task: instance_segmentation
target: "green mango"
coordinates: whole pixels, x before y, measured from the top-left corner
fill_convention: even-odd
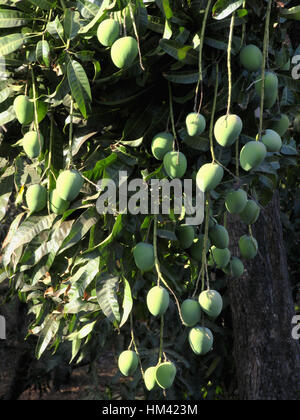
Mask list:
[[[158,286],[154,286],[154,287],[150,289],[147,295],[146,302],[147,300],[147,306],[150,313],[154,316],[160,316],[164,314],[168,308],[169,304],[169,294],[165,288]]]
[[[262,142],[256,141],[251,141],[247,143],[246,143],[244,147],[242,149],[240,153],[240,164],[242,168],[246,171],[249,171],[256,168],[261,165],[265,158],[267,154],[267,150],[265,146]]]
[[[63,199],[70,202],[74,200],[78,196],[83,185],[84,181],[82,177],[78,171],[71,169],[73,170],[66,170],[60,173],[58,177],[56,182],[56,186],[57,194]]]
[[[272,72],[267,72],[265,73],[264,102],[266,108],[271,108],[275,103],[277,99],[278,93],[278,78],[276,74]],[[260,98],[261,96],[262,84],[262,80],[258,80],[255,84],[255,88],[257,93]]]
[[[217,291],[213,290],[207,290],[202,292],[199,296],[199,303],[201,308],[209,317],[213,318],[217,318],[220,314],[223,308],[223,301],[221,296]]]
[[[195,325],[200,321],[201,317],[201,309],[199,304],[196,300],[192,299],[185,299],[181,305],[181,312],[183,320],[185,325],[189,327],[193,327]]]
[[[192,245],[189,249],[190,254],[193,259],[199,262],[203,261],[202,260],[202,256],[204,244],[204,235],[202,234],[195,239],[194,240]],[[207,252],[208,252],[211,246],[211,243],[209,238],[207,238]]]
[[[236,257],[232,257],[227,267],[222,270],[228,275],[228,276],[238,278],[242,276],[244,272],[244,265],[240,259]]]
[[[224,226],[216,224],[213,228],[209,229],[209,237],[212,245],[216,246],[217,248],[222,249],[228,248],[229,244],[229,235],[227,230]]]
[[[160,363],[156,368],[156,380],[157,384],[163,389],[167,389],[170,388],[173,384],[176,374],[176,366],[171,362],[163,362],[165,363]]]
[[[230,260],[231,254],[228,248],[222,249],[220,249],[214,246],[212,246],[211,249],[211,260],[215,263],[218,268],[225,268],[228,264]]]
[[[133,254],[136,266],[142,271],[146,272],[152,270],[155,264],[154,254],[154,250],[153,245],[148,243],[140,242],[135,246],[133,250]]]
[[[165,155],[173,150],[174,136],[170,133],[164,132],[160,132],[162,133],[157,134],[152,140],[151,148],[153,156],[158,160],[163,160]]]
[[[260,208],[257,203],[253,200],[248,200],[244,210],[239,214],[240,218],[245,224],[250,225],[256,222],[257,221],[260,214]]]
[[[31,158],[37,158],[41,153],[44,143],[44,139],[42,134],[40,131],[40,140],[38,133],[34,131],[30,131],[25,134],[23,140],[23,148],[26,154]]]
[[[205,117],[201,114],[199,114],[194,112],[189,114],[188,114],[186,118],[186,127],[188,135],[192,137],[201,135],[205,130],[206,126],[206,122]]]
[[[253,259],[257,255],[258,249],[258,244],[255,238],[252,237],[247,235],[243,235],[240,239],[239,242],[239,246],[240,252],[242,257],[246,259]]]
[[[152,367],[147,368],[144,373],[144,382],[147,390],[150,391],[156,387],[157,386],[156,377],[156,366],[152,366]]]
[[[193,226],[184,224],[177,227],[176,231],[176,235],[179,241],[182,248],[186,249],[190,248],[193,243],[195,236],[195,231]]]
[[[289,129],[290,123],[289,117],[285,114],[281,114],[280,119],[271,123],[270,128],[271,129],[275,131],[282,137],[286,134],[287,130]]]
[[[204,192],[213,190],[214,189],[220,184],[222,180],[224,175],[224,171],[222,167],[216,163],[207,163],[209,164],[204,164],[199,170],[197,174],[196,181],[197,185],[200,190]]]
[[[296,115],[296,116],[293,123],[293,128],[296,133],[300,133],[300,114]]]
[[[26,202],[31,214],[32,213],[39,212],[45,208],[47,203],[47,191],[45,187],[41,185],[37,184],[35,184],[28,187],[25,198],[26,198]]]
[[[244,190],[240,189],[236,190],[230,190],[226,195],[225,202],[225,206],[227,210],[230,214],[237,214],[241,213],[244,209],[247,203],[247,194]]]
[[[102,45],[107,47],[111,47],[115,41],[119,38],[120,32],[120,27],[119,23],[112,19],[106,19],[99,24],[97,31],[97,36],[98,40]]]
[[[204,327],[196,326],[190,330],[189,335],[189,343],[191,348],[195,354],[200,355],[205,355],[211,351],[213,344],[213,335],[210,329]]]
[[[128,37],[123,37],[114,42],[111,48],[111,56],[112,60],[116,67],[122,69],[122,68],[131,66],[134,62],[138,54],[138,45],[136,39],[130,36],[126,36]]]
[[[249,44],[242,49],[240,53],[240,61],[244,68],[249,71],[251,72],[255,72],[261,69],[262,67],[263,59],[263,55],[260,49],[256,46],[252,44]]]
[[[163,160],[164,166],[164,168],[168,176],[173,179],[176,178],[182,178],[184,175],[186,171],[187,167],[187,161],[185,156],[182,152],[173,151],[166,153]]]
[[[24,125],[28,125],[33,122],[34,118],[34,106],[33,102],[31,102],[27,96],[23,95],[20,95],[15,98],[13,105],[16,116],[20,124]]]
[[[263,133],[261,139],[262,143],[266,146],[268,152],[279,152],[282,146],[282,142],[281,138],[277,132],[273,130],[269,129],[266,129]]]
[[[60,215],[62,215],[69,207],[70,203],[59,196],[56,189],[52,190],[49,195],[50,210],[54,213]]]
[[[232,115],[225,115],[219,118],[216,122],[214,128],[214,135],[217,141],[220,145],[224,147],[228,147],[232,146],[239,137],[243,129],[243,125],[242,121],[239,116],[231,114]]]
[[[118,361],[118,365],[119,369],[124,376],[132,376],[135,372],[138,366],[138,358],[137,354],[133,351],[129,350],[127,350],[122,352],[119,356]]]

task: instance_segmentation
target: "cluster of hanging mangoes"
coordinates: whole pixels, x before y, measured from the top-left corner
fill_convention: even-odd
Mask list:
[[[231,255],[229,248],[229,235],[227,229],[210,216],[208,238],[203,234],[196,234],[194,226],[182,224],[176,228],[176,235],[181,248],[189,254],[191,258],[198,262],[202,261],[203,249],[205,245],[208,256],[208,265],[222,269],[227,275],[238,278],[244,274],[244,265],[241,259]],[[183,324],[190,329],[188,337],[190,346],[193,352],[198,355],[206,355],[212,348],[214,339],[212,331],[202,325],[201,320],[203,313],[211,319],[217,318],[221,313],[223,306],[223,301],[221,296],[217,291],[208,289],[200,293],[197,299],[189,298],[182,302],[180,309]],[[288,129],[290,124],[288,116],[283,114],[280,119],[274,123],[253,141],[249,141],[240,151],[240,166],[247,172],[257,168],[262,164],[268,152],[279,152],[282,146],[282,137]],[[183,153],[175,150],[174,136],[168,132],[160,132],[152,139],[151,150],[153,155],[157,160],[162,161],[165,172],[171,179],[184,177],[187,169],[187,159]],[[225,199],[225,206],[228,213],[238,215],[241,221],[249,226],[256,222],[260,213],[260,206],[253,199],[249,198],[246,192],[240,186],[227,192]],[[214,126],[214,136],[218,144],[225,148],[230,147],[236,142],[243,130],[243,122],[239,116],[228,113],[217,120]],[[143,375],[146,388],[150,390],[158,386],[164,389],[171,387],[176,376],[176,365],[170,361],[166,360],[148,368]],[[214,190],[222,181],[224,174],[224,168],[215,161],[202,165],[197,174],[196,182],[199,189],[205,193]],[[154,316],[162,316],[167,311],[169,304],[169,292],[159,284],[150,289],[147,295],[147,306],[150,313]],[[140,241],[133,250],[135,265],[143,272],[151,271],[155,266],[154,245]],[[256,72],[261,69],[263,57],[262,52],[254,45],[248,45],[241,50],[240,61],[243,67],[251,72]],[[274,104],[278,96],[278,78],[274,72],[265,72],[264,106],[270,109]],[[206,125],[205,117],[199,113],[193,112],[187,115],[185,123],[188,136],[199,136],[205,131]],[[132,375],[138,367],[138,356],[133,350],[126,350],[119,356],[119,369],[125,376]],[[240,257],[247,260],[255,258],[258,251],[258,244],[255,238],[250,234],[241,236],[239,243]],[[256,93],[260,96],[262,80],[258,79],[255,84]]]
[[[27,206],[31,214],[41,211],[47,206],[47,201],[49,201],[49,209],[54,213],[60,215],[64,213],[68,208],[70,204],[78,195],[83,184],[83,179],[79,172],[73,169],[69,169],[60,173],[56,181],[56,188],[48,193],[46,186],[39,184],[34,184],[29,186],[25,194]],[[39,130],[35,130],[34,124],[35,116],[34,102],[25,95],[18,95],[14,101],[14,110],[18,121],[25,128],[29,125],[29,129],[19,143],[21,143],[24,151],[29,158],[34,159],[39,157],[43,151],[44,141],[43,135]],[[44,111],[41,112],[37,109],[38,122],[44,115]]]

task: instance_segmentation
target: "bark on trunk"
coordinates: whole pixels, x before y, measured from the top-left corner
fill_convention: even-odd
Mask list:
[[[231,303],[234,335],[234,355],[237,371],[237,376],[240,400],[300,400],[300,343],[292,338],[292,319],[294,315],[293,300],[289,280],[279,207],[279,197],[276,193],[273,200],[261,214],[253,229],[253,236],[257,239],[259,246],[259,253],[255,259],[245,263],[246,272],[241,279],[228,279],[228,286]],[[231,215],[228,219],[228,227],[231,237],[233,255],[239,255],[238,246],[239,237],[247,232],[247,227],[239,222],[239,218]]]

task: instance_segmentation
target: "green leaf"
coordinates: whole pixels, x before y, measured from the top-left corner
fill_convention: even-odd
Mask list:
[[[65,13],[64,25],[64,29],[65,39],[67,40],[71,40],[76,37],[80,28],[79,17],[79,13],[72,10],[71,9],[67,9]]]
[[[0,179],[0,221],[4,218],[8,207],[9,199],[12,193],[13,189],[14,174],[14,169],[13,167],[9,167],[4,174]]]
[[[192,46],[183,46],[178,42],[173,40],[161,39],[159,43],[160,46],[164,51],[175,59],[181,61],[185,62],[184,63],[193,65],[197,63],[198,61],[198,55]]]
[[[36,58],[40,63],[45,65],[47,67],[51,66],[50,65],[50,48],[49,43],[45,40],[41,40],[37,43],[36,50]]]
[[[79,62],[74,60],[70,60],[67,68],[67,72],[68,80],[72,95],[84,118],[87,118],[87,115],[90,110],[90,104],[92,100],[90,85],[86,74],[84,69]]]
[[[56,7],[56,1],[40,0],[29,0],[30,2],[31,3],[37,7],[38,7],[43,10],[50,10]]]
[[[86,289],[89,285],[97,276],[99,270],[100,256],[98,252],[94,251],[84,256],[81,261],[84,265],[78,269],[74,275],[70,278],[70,282],[72,286],[72,290],[76,290],[76,291],[80,297],[83,296]]]
[[[39,334],[39,337],[37,345],[35,350],[35,354],[37,359],[41,359],[40,358],[48,346],[58,330],[59,326],[59,322],[54,319],[52,315],[48,315],[46,318],[44,327]]]
[[[224,19],[230,15],[235,11],[243,4],[243,0],[218,0],[216,4],[214,5],[213,10],[213,18],[220,20]]]
[[[124,292],[122,308],[123,308],[123,313],[121,321],[119,327],[120,328],[125,324],[132,310],[133,305],[133,301],[132,297],[131,288],[129,282],[125,279],[123,279],[124,283]]]
[[[16,117],[16,116],[13,105],[12,105],[5,111],[1,113],[0,114],[0,126],[7,124],[17,118]]]
[[[20,48],[25,42],[26,38],[23,34],[17,33],[15,34],[11,34],[4,36],[0,38],[0,57],[1,55],[5,56],[12,53]]]
[[[47,216],[32,216],[21,224],[22,225],[18,228],[6,249],[6,250],[3,256],[3,266],[9,266],[11,256],[15,250],[23,245],[28,243],[40,233],[45,230],[50,229],[54,221],[57,216],[54,214]]]
[[[28,17],[23,15],[25,14],[23,13],[15,10],[3,9],[1,10],[0,11],[0,28],[10,28],[19,27],[24,25],[31,19]]]
[[[119,277],[114,276],[108,273],[101,273],[98,279],[96,287],[96,291],[97,299],[101,309],[106,317],[116,326],[120,321],[120,317],[119,306],[116,293],[118,288],[119,281]]]

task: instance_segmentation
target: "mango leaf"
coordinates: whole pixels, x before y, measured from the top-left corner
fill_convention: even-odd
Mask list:
[[[84,256],[83,261],[84,265],[78,269],[74,275],[70,278],[70,282],[72,285],[72,289],[78,293],[78,296],[83,296],[86,289],[89,285],[95,278],[97,276],[99,269],[100,256],[98,252],[94,251]]]
[[[229,16],[235,11],[243,4],[243,0],[218,0],[216,4],[214,6],[212,11],[213,15],[213,18],[220,20],[224,19]]]
[[[25,14],[23,13],[15,10],[3,9],[1,10],[0,11],[0,28],[10,28],[19,27],[24,25],[31,19],[28,17],[23,15]]]
[[[0,126],[2,126],[9,123],[9,122],[13,121],[16,117],[13,105],[12,105],[5,111],[1,113],[0,114]],[[0,54],[1,56],[1,52]]]
[[[53,37],[62,39],[64,31],[63,27],[60,21],[58,16],[56,16],[55,20],[47,24],[47,30]]]
[[[43,10],[50,10],[56,7],[56,1],[42,0],[29,0],[30,2],[31,3],[37,7],[38,7]]]
[[[124,283],[124,294],[122,307],[123,309],[123,313],[121,321],[119,327],[120,329],[126,322],[131,312],[133,306],[133,302],[130,284],[129,283],[126,279],[123,279]]]
[[[12,53],[20,48],[24,44],[26,39],[25,35],[18,33],[14,33],[16,34],[11,34],[4,36],[0,38],[0,57],[1,55],[5,56]]]
[[[116,293],[118,288],[119,278],[108,273],[101,273],[97,281],[96,290],[97,299],[101,309],[106,317],[116,326],[120,321],[120,317],[119,306]]]
[[[96,4],[91,3],[90,1],[84,0],[77,0],[77,8],[83,17],[86,19],[92,18],[96,16],[99,10],[99,6]]]
[[[3,266],[9,266],[11,256],[15,250],[23,245],[27,244],[40,233],[45,230],[50,229],[54,221],[57,216],[54,214],[47,216],[32,216],[22,223],[20,227],[18,228],[6,249],[6,250],[3,256]]]
[[[51,66],[50,65],[50,48],[49,43],[45,40],[39,40],[36,47],[36,57],[37,61],[41,64],[43,64],[47,67]]]
[[[74,60],[70,60],[67,69],[67,74],[68,80],[72,95],[84,118],[87,118],[87,115],[90,110],[90,104],[92,100],[90,84],[84,69],[79,62]]]
[[[65,39],[67,40],[71,40],[76,37],[80,28],[79,17],[79,13],[74,11],[70,9],[67,9],[65,13],[64,25],[64,29]]]
[[[178,42],[173,40],[161,39],[159,43],[159,44],[163,51],[164,51],[175,59],[191,65],[196,64],[198,61],[198,55],[192,46],[183,46]]]
[[[8,202],[13,190],[14,172],[14,167],[9,167],[4,174],[0,179],[0,221],[4,218],[8,207]]]
[[[52,315],[48,315],[46,318],[44,327],[39,334],[39,337],[35,352],[37,359],[41,359],[40,358],[48,346],[58,330],[59,326],[59,321],[55,320]]]

